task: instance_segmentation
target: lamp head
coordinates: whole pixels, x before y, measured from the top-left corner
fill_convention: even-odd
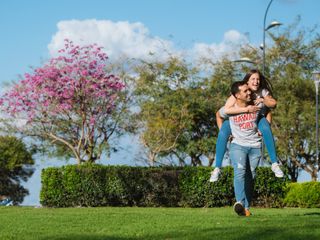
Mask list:
[[[242,58],[232,61],[235,62],[243,62],[247,63],[256,64],[254,61],[247,57],[242,57]]]
[[[262,51],[264,48],[264,47],[263,43],[262,44],[261,43],[259,47]]]
[[[320,80],[320,72],[318,69],[317,71],[313,71],[312,73],[312,77],[315,82],[319,82]]]
[[[272,28],[278,26],[282,25],[282,23],[276,21],[272,21],[274,22],[271,22],[267,28],[264,30],[267,31]]]

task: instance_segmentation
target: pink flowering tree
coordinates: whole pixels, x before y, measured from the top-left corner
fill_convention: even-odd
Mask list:
[[[108,147],[110,138],[115,131],[117,123],[115,116],[118,109],[120,95],[124,89],[124,83],[117,77],[107,72],[107,56],[100,47],[94,44],[86,46],[75,46],[70,40],[65,40],[65,47],[59,51],[59,56],[52,59],[42,67],[34,69],[32,73],[28,73],[16,84],[1,96],[0,103],[2,110],[10,117],[8,123],[24,120],[23,128],[19,127],[21,132],[26,135],[38,138],[73,155],[79,164],[83,162],[95,162]]]

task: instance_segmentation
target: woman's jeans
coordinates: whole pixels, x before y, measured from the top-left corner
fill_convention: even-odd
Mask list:
[[[231,132],[229,120],[225,120],[222,125],[218,134],[218,136],[216,146],[216,152],[215,167],[219,167],[219,169],[222,165],[223,159],[226,151],[228,140],[231,134]],[[274,139],[273,136],[269,122],[267,121],[265,117],[262,117],[258,122],[258,128],[261,133],[271,161],[273,163],[277,162],[277,156],[276,152]]]
[[[252,198],[253,188],[253,180],[255,176],[255,171],[259,163],[259,160],[261,156],[261,148],[246,147],[231,142],[230,151],[230,156],[232,163],[234,171],[234,188],[236,200],[237,202],[241,202],[245,208],[249,209]]]

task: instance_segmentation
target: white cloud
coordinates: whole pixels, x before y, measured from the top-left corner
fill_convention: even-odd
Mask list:
[[[248,42],[248,38],[243,34],[242,34],[235,30],[230,30],[224,34],[224,37],[222,42],[218,43],[207,44],[203,43],[196,43],[191,51],[192,51],[192,55],[197,59],[201,58],[205,58],[210,59],[214,61],[222,57],[223,56],[227,55],[231,57],[235,57],[234,55],[237,51],[241,45],[249,43]]]
[[[48,46],[51,56],[56,56],[59,49],[64,48],[64,39],[72,40],[76,44],[80,44],[82,45],[96,43],[99,45],[104,47],[108,56],[113,57],[124,55],[131,58],[145,58],[149,56],[149,53],[163,53],[160,57],[164,57],[165,53],[163,49],[173,52],[173,46],[172,42],[156,37],[150,35],[148,29],[143,24],[138,22],[134,23],[130,23],[125,21],[115,22],[107,20],[100,20],[90,19],[88,20],[80,20],[60,21],[57,25],[58,29],[57,33],[53,36],[51,41]]]
[[[247,37],[235,30],[231,30],[225,33],[222,42],[209,44],[201,43],[195,43],[192,48],[183,51],[174,47],[174,43],[156,36],[152,36],[144,24],[138,22],[132,23],[125,21],[113,22],[109,20],[101,20],[89,19],[87,20],[75,20],[61,21],[57,24],[58,30],[53,37],[48,47],[51,56],[56,56],[59,49],[64,48],[64,39],[72,40],[75,44],[79,44],[83,45],[95,43],[104,47],[105,51],[111,60],[123,56],[131,58],[135,58],[150,59],[150,53],[155,53],[158,60],[167,58],[168,54],[177,55],[185,54],[193,60],[197,60],[203,58],[208,58],[215,61],[224,55],[234,53],[241,44],[249,42]]]

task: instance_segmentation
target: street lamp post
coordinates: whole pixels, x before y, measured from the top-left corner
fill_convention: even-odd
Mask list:
[[[256,62],[247,57],[243,57],[238,59],[232,61],[232,62],[237,63],[243,63],[247,65],[247,64],[250,65],[256,65]],[[241,76],[239,73],[239,78],[241,78]],[[238,74],[237,75],[238,77]]]
[[[265,47],[266,35],[265,37],[266,31],[267,31],[272,28],[278,26],[282,25],[282,23],[276,21],[272,21],[266,28],[266,21],[268,12],[271,5],[273,1],[274,0],[270,0],[270,1],[268,5],[264,15],[263,28],[263,42],[260,47],[262,49],[263,53],[262,71],[263,75],[265,75],[265,68],[266,64],[265,57],[266,45]],[[256,64],[255,62],[248,58],[244,57],[238,60],[233,61],[235,62],[244,62]]]
[[[266,20],[269,9],[271,4],[272,4],[273,0],[270,0],[270,1],[265,12],[263,24],[263,43],[261,47],[263,51],[263,75],[265,75],[265,50],[266,48],[265,43],[266,35],[265,37],[266,31],[267,31],[272,28],[276,26],[278,26],[283,25],[280,22],[274,21],[269,24],[267,28],[266,25]]]
[[[319,135],[318,114],[318,91],[320,80],[320,71],[314,71],[312,74],[315,85],[316,93],[316,166],[319,167]],[[318,168],[317,170],[319,170]]]
[[[265,77],[265,68],[266,64],[265,57],[266,45],[265,43],[266,39],[266,35],[265,37],[266,31],[267,31],[272,28],[276,26],[278,26],[283,25],[279,22],[275,21],[271,22],[266,28],[266,20],[269,9],[273,1],[274,0],[270,0],[270,1],[267,7],[264,15],[263,26],[263,43],[261,47],[261,48],[263,52],[263,58],[262,73]],[[262,143],[262,152],[261,159],[263,163],[264,157],[264,143]]]
[[[266,41],[266,37],[265,35],[268,30],[274,27],[282,25],[282,23],[275,21],[271,22],[266,28],[266,20],[269,9],[273,1],[274,0],[270,0],[264,15],[263,28],[263,42],[260,47],[262,49],[263,53],[262,69],[262,73],[265,77],[265,68],[266,64],[265,57],[266,46],[265,41]],[[255,62],[250,59],[246,57],[243,57],[243,58],[233,61],[236,62],[243,62],[247,63],[256,64],[256,62]],[[263,163],[264,157],[264,143],[262,143],[262,152],[261,159]]]

